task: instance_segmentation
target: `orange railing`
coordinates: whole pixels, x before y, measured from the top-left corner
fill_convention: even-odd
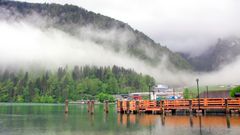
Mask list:
[[[187,100],[183,99],[173,100],[152,101],[148,100],[144,100],[134,101],[136,100],[128,101],[118,101],[117,104],[117,110],[120,112],[128,111],[132,112],[145,111],[153,111],[172,110],[192,110],[192,109],[196,110],[200,109],[203,110],[208,109],[206,110],[225,109],[234,109],[239,110],[240,108],[240,98],[229,99],[219,98],[202,98],[198,99],[193,99]]]

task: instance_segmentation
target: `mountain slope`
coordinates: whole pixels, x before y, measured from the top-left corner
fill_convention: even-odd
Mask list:
[[[184,57],[193,65],[194,69],[198,71],[211,71],[216,70],[227,64],[228,64],[236,60],[240,55],[240,39],[235,37],[231,38],[225,39],[219,39],[216,45],[210,47],[209,49],[199,56],[195,57],[190,57],[187,55],[186,54],[182,55]]]
[[[0,4],[1,12],[5,14],[0,16],[0,20],[12,20],[17,21],[32,18],[30,17],[36,15],[43,17],[42,21],[47,24],[41,24],[42,22],[38,20],[36,21],[30,19],[29,23],[30,22],[45,28],[53,27],[68,33],[79,38],[84,39],[89,39],[106,48],[107,49],[111,49],[117,52],[124,52],[145,62],[154,66],[158,65],[166,56],[170,62],[165,64],[169,67],[175,67],[178,69],[191,69],[191,66],[186,60],[176,53],[171,52],[169,49],[158,44],[141,32],[132,28],[127,24],[109,17],[98,14],[92,12],[76,6],[70,5],[48,4],[37,4],[21,2],[10,1],[6,1],[0,0]]]

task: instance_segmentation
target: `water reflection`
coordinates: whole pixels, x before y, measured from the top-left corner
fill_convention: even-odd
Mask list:
[[[230,128],[231,127],[230,122],[230,116],[228,114],[226,117],[227,127]]]
[[[159,122],[160,120],[161,126],[170,127],[189,127],[193,128],[193,127],[201,129],[204,127],[215,127],[228,128],[240,126],[240,120],[239,116],[232,116],[228,115],[224,116],[197,116],[193,115],[187,116],[178,116],[174,115],[170,116],[156,115],[143,114],[139,115],[135,114],[118,114],[118,124],[128,127],[129,124],[134,124],[145,127],[157,125]]]
[[[156,123],[158,119],[159,121],[160,117],[159,115],[147,115],[143,114],[139,115],[131,114],[118,114],[118,124],[119,124],[123,125],[127,127],[131,124],[131,125],[135,125],[136,123],[136,125],[145,126],[152,126],[156,124]]]
[[[64,114],[64,105],[39,105],[29,104],[25,105],[13,104],[15,105],[8,104],[0,105],[0,134],[7,135],[15,134],[24,135],[86,135],[90,134],[107,135],[126,135],[124,134],[133,135],[143,135],[150,134],[157,135],[161,134],[174,135],[211,135],[215,134],[226,135],[224,134],[233,135],[240,133],[240,117],[231,115],[223,116],[194,116],[196,115],[188,116],[180,116],[170,115],[165,116],[161,115],[134,114],[124,115],[116,113],[116,109],[114,105],[110,106],[108,114],[104,113],[102,105],[96,105],[94,114],[90,115],[87,111],[87,105],[69,105],[69,114]]]
[[[202,135],[202,116],[197,117],[199,118],[199,130],[200,132],[199,131],[200,135]]]

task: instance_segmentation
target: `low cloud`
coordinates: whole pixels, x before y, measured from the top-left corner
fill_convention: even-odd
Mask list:
[[[240,1],[236,0],[150,0],[152,1],[144,0],[120,0],[122,1],[104,0],[99,1],[93,0],[49,0],[48,3],[73,4],[85,8],[94,12],[103,14],[130,24],[132,27],[142,31],[156,41],[169,48],[174,51],[187,52],[192,54],[190,55],[199,55],[209,47],[215,44],[218,38],[225,38],[231,36],[240,36],[240,21],[239,17],[240,9]],[[21,1],[38,2],[47,2],[44,0],[23,0]]]
[[[230,84],[238,84],[240,79],[239,73],[240,63],[240,59],[230,65],[224,66],[221,70],[209,73],[196,73],[188,71],[170,70],[165,66],[170,64],[168,59],[165,55],[160,63],[156,66],[152,66],[126,53],[126,51],[119,51],[117,52],[111,49],[107,48],[109,42],[114,41],[118,42],[119,45],[124,46],[126,42],[132,38],[131,33],[114,29],[107,31],[100,31],[87,27],[79,28],[79,34],[81,35],[74,36],[52,27],[44,28],[38,26],[44,26],[46,22],[36,25],[32,24],[27,21],[12,21],[0,20],[0,38],[1,36],[0,45],[0,67],[3,69],[24,69],[28,70],[33,67],[51,69],[53,70],[59,67],[79,65],[110,66],[115,65],[133,69],[139,73],[148,74],[154,77],[157,81],[157,83],[162,83],[174,86],[191,86],[196,84],[196,78],[200,78],[200,84],[203,85]],[[104,45],[100,45],[93,40],[97,37],[103,39],[108,42],[103,42]],[[116,39],[116,34],[122,37]],[[44,20],[42,17],[40,20]]]

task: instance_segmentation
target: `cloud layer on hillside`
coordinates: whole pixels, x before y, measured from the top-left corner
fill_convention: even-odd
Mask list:
[[[158,42],[174,51],[190,52],[193,55],[198,55],[210,46],[215,44],[218,38],[225,38],[231,36],[240,36],[240,20],[239,16],[240,10],[240,1],[236,0],[166,0],[130,0],[132,1],[124,0],[119,1],[107,0],[98,1],[94,0],[49,0],[48,3],[72,4],[77,5],[91,11],[103,14],[130,24],[134,28],[144,32],[146,34]],[[22,0],[20,1],[37,2],[35,3],[43,2],[47,2],[44,0]]]
[[[34,67],[40,68],[55,69],[61,66],[87,65],[104,66],[110,66],[115,65],[133,69],[139,73],[148,74],[154,77],[158,83],[162,83],[174,86],[190,86],[196,84],[195,79],[199,77],[201,85],[220,84],[234,84],[239,83],[240,77],[238,77],[240,65],[240,59],[233,63],[222,68],[222,70],[209,73],[194,73],[185,71],[173,70],[170,71],[165,65],[169,62],[166,56],[158,66],[154,67],[144,63],[144,62],[123,52],[116,52],[99,45],[91,41],[90,38],[79,39],[61,31],[53,28],[43,29],[27,23],[25,22],[14,22],[0,21],[0,31],[1,29],[0,38],[1,36],[0,45],[0,62],[1,68],[23,68],[28,69]],[[93,34],[97,32],[89,32]]]

